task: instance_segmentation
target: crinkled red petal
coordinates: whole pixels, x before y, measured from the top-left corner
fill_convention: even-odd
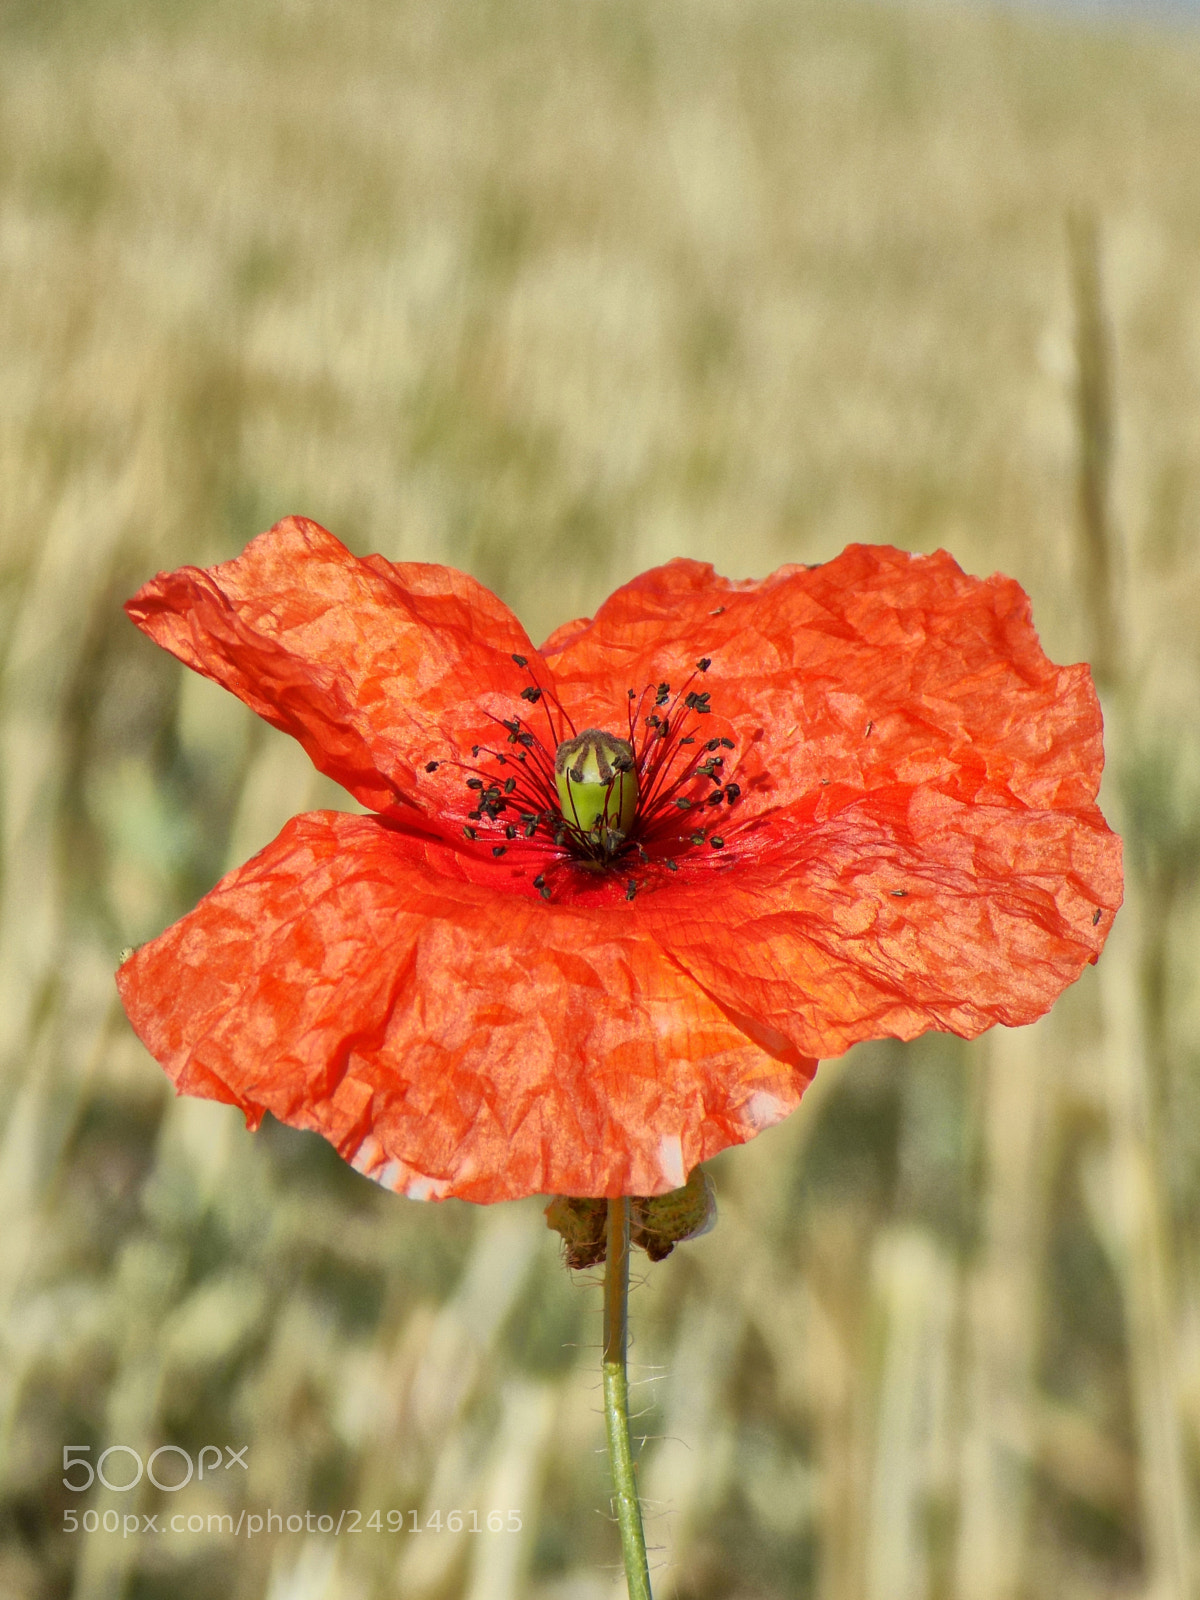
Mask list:
[[[771,833],[742,852],[733,844],[713,866],[704,888],[667,881],[635,901],[641,926],[717,999],[758,1016],[806,1055],[835,1056],[859,1040],[889,1036],[907,1039],[932,1028],[972,1037],[994,1024],[1018,1025],[1036,1020],[1099,953],[1122,897],[1121,846],[1094,806],[1069,812],[964,803],[931,787],[896,787],[833,798],[814,815],[801,806],[773,817]]]
[[[558,629],[544,647],[563,704],[579,725],[621,725],[629,689],[664,680],[678,686],[705,656],[713,663],[698,686],[709,692],[714,715],[731,728],[738,746],[724,774],[742,786],[743,817],[793,802],[824,784],[842,784],[864,791],[893,784],[930,785],[964,802],[1015,801],[1038,808],[1070,808],[1095,800],[1102,763],[1102,720],[1086,666],[1056,667],[1044,656],[1032,625],[1028,598],[1014,581],[998,576],[983,580],[967,576],[945,551],[919,557],[884,546],[852,546],[824,566],[786,566],[762,581],[725,580],[703,563],[680,559],[641,575],[607,599],[593,618]]]
[[[455,1195],[483,1203],[546,1191],[584,1196],[661,1193],[680,1184],[695,1164],[778,1120],[796,1105],[816,1066],[768,1029],[715,1000],[649,939],[631,914],[543,904],[430,870],[427,854],[444,848],[377,819],[325,812],[296,817],[267,850],[225,878],[195,910],[126,961],[117,982],[137,1033],[183,1092],[238,1104],[253,1123],[267,1110],[286,1122],[322,1133],[356,1168],[417,1199]]]
[[[254,540],[240,557],[207,570],[188,567],[153,578],[125,607],[135,624],[186,664],[231,690],[262,717],[298,739],[317,766],[374,811],[398,813],[415,806],[433,816],[449,806],[462,810],[463,774],[449,764],[429,775],[423,770],[429,760],[469,759],[471,745],[495,741],[496,721],[531,709],[520,697],[532,678],[511,660],[514,652],[536,661],[537,653],[509,608],[476,581],[447,567],[413,563],[394,565],[380,557],[356,558],[320,525],[290,517]]]
[[[730,582],[700,563],[679,560],[640,577],[605,601],[594,620],[569,623],[544,646],[562,699],[578,720],[597,720],[642,682],[681,681],[708,656],[703,682],[715,712],[701,727],[732,734],[738,744],[722,776],[742,786],[737,808],[719,812],[724,850],[681,859],[678,876],[655,873],[636,900],[641,925],[715,996],[759,1016],[806,1054],[833,1055],[861,1039],[941,1028],[972,1036],[994,1023],[1023,1024],[1041,1015],[1099,952],[1121,898],[1121,846],[1094,805],[1103,760],[1101,716],[1086,666],[1055,667],[1040,650],[1026,595],[1010,579],[971,579],[944,553],[922,558],[884,547],[852,547],[824,567],[787,567],[761,582]]]

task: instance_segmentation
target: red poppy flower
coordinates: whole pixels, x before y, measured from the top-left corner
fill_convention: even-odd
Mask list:
[[[1029,1023],[1098,955],[1121,897],[1120,846],[1094,803],[1102,761],[1100,712],[1086,666],[1054,667],[1039,649],[1026,596],[1011,580],[966,577],[952,559],[857,545],[822,567],[787,566],[763,581],[732,582],[687,559],[645,573],[536,649],[507,607],[468,576],[439,566],[357,559],[317,524],[289,518],[219,567],[158,575],[126,607],[142,631],[302,742],[312,759],[374,814],[302,814],[180,921],[127,960],[117,980],[133,1026],[181,1091],[237,1104],[255,1126],[265,1112],[323,1135],[360,1170],[407,1196],[489,1202],[530,1193],[655,1195],[679,1186],[696,1163],[778,1121],[798,1103],[817,1062],[862,1039]]]

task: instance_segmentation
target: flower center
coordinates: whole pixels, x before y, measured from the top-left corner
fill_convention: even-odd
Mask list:
[[[579,733],[551,688],[534,680],[521,693],[521,699],[538,708],[533,723],[521,715],[490,719],[507,734],[503,749],[473,745],[470,764],[456,758],[450,763],[464,771],[470,803],[461,826],[469,845],[488,846],[494,858],[536,860],[542,867],[531,884],[545,900],[554,898],[553,882],[580,868],[592,875],[626,873],[625,898],[632,899],[657,867],[676,873],[680,854],[723,852],[733,819],[724,812],[738,803],[742,789],[726,769],[726,752],[734,752],[734,740],[724,735],[703,739],[703,719],[710,714],[709,693],[690,687],[712,664],[705,656],[674,694],[668,681],[627,692],[628,739],[594,727]],[[443,760],[427,761],[425,771],[436,771]],[[544,718],[550,736],[547,742],[537,724]],[[514,654],[514,663],[527,669],[527,658]]]
[[[554,763],[557,796],[563,818],[600,847],[607,857],[619,852],[628,837],[637,812],[639,793],[633,744],[593,727],[559,744]]]

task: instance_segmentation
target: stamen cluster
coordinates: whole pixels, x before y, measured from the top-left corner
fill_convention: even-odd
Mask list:
[[[524,716],[495,720],[505,733],[505,747],[472,746],[472,766],[461,762],[469,805],[461,831],[469,842],[489,843],[493,857],[535,851],[543,868],[532,882],[544,899],[552,899],[551,879],[557,869],[579,868],[595,874],[627,872],[656,861],[676,872],[679,858],[701,847],[723,851],[730,827],[721,825],[722,808],[735,807],[743,791],[727,774],[727,753],[736,749],[734,740],[724,735],[702,740],[702,718],[711,713],[710,692],[692,688],[698,675],[708,671],[712,658],[702,657],[682,687],[673,693],[669,681],[626,692],[627,736],[618,737],[597,729],[579,731],[551,688],[534,680],[521,693],[521,698],[541,708],[549,740]],[[582,826],[577,807],[564,803],[561,775],[564,750],[576,761],[575,748],[587,745],[590,737],[609,752],[607,763],[601,754],[599,771],[613,784],[614,797],[604,802],[597,821]],[[631,772],[637,787],[633,811],[620,787],[624,772]],[[636,876],[627,878],[626,897],[632,900],[642,884]],[[528,658],[514,654],[515,664],[527,669]],[[430,773],[444,763],[434,759],[425,766]]]

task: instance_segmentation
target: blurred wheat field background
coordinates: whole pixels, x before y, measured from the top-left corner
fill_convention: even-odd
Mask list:
[[[226,558],[287,512],[314,516],[358,552],[459,564],[498,590],[538,639],[647,565],[684,553],[737,577],[831,556],[851,539],[950,550],[968,570],[1019,578],[1053,660],[1093,659],[1107,713],[1106,813],[1125,835],[1130,894],[1104,958],[1035,1029],[866,1047],[828,1064],[790,1122],[714,1162],[719,1226],[643,1274],[631,1300],[643,1483],[659,1600],[1194,1600],[1200,1460],[1200,538],[1200,33],[860,0],[338,0],[6,0],[0,12],[0,724],[4,847],[0,900],[0,1600],[616,1600],[619,1578],[598,1393],[599,1287],[565,1271],[538,1204],[420,1206],[375,1189],[316,1139],[270,1123],[252,1137],[231,1108],[175,1099],[115,1002],[119,951],[156,933],[303,808],[351,805],[292,743],[139,637],[119,603],[157,569]],[[63,1487],[63,1445],[152,1449],[247,1445],[246,1463],[171,1493]],[[382,1510],[383,1532],[230,1534],[240,1512],[328,1515]],[[520,1512],[520,1532],[387,1532],[386,1513],[470,1511]],[[191,1532],[104,1533],[104,1514],[192,1518]],[[67,1533],[63,1512],[90,1507],[101,1530]]]

